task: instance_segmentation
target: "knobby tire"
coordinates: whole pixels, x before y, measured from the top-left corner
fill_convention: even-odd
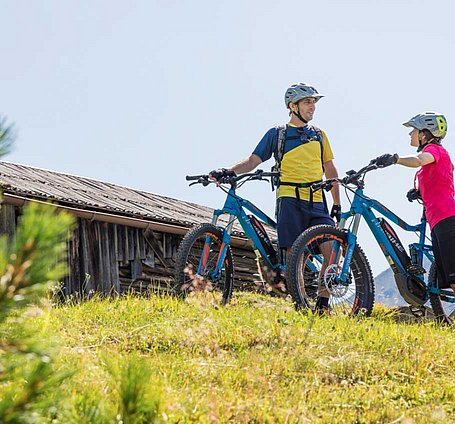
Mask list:
[[[232,294],[234,279],[234,265],[232,252],[230,246],[228,246],[220,278],[213,280],[208,276],[216,266],[218,256],[222,243],[223,235],[223,231],[219,228],[209,223],[204,223],[194,228],[187,233],[182,240],[179,246],[176,259],[175,270],[175,283],[174,290],[177,295],[184,297],[192,293],[204,291],[212,292],[221,298],[219,303],[224,304],[228,303]],[[198,265],[202,255],[207,235],[212,238],[212,243],[207,260],[207,266],[202,270],[201,275],[197,274]]]
[[[319,225],[310,228],[300,235],[292,247],[287,259],[287,280],[288,288],[297,308],[308,309],[314,309],[318,291],[318,281],[324,273],[320,270],[315,269],[316,258],[321,251],[319,247],[328,241],[335,241],[339,243],[340,249],[347,249],[347,233],[327,225]],[[360,313],[366,316],[370,316],[374,305],[374,285],[372,273],[368,260],[359,245],[356,244],[350,267],[350,284],[346,286],[334,283],[331,291],[329,313],[356,315]],[[340,271],[341,266],[332,265],[330,273],[328,267],[323,271],[333,276]],[[343,254],[339,257],[344,259]]]

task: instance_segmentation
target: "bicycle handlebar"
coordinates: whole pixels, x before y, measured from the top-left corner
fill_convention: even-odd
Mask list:
[[[345,186],[350,185],[354,185],[359,188],[363,188],[364,186],[363,180],[361,178],[367,173],[371,171],[379,168],[373,159],[368,165],[362,168],[358,171],[351,170],[346,172],[347,176],[343,178],[334,178],[328,179],[319,183],[312,184],[312,189],[315,191],[322,189],[324,189],[327,191],[331,190],[331,189],[335,183],[338,183]]]
[[[260,169],[256,171],[251,173],[246,173],[236,176],[229,176],[221,178],[217,181],[210,178],[208,174],[200,175],[187,176],[184,178],[188,181],[195,181],[189,185],[198,184],[202,184],[204,187],[211,183],[228,184],[234,185],[238,182],[244,179],[255,180],[264,180],[268,181],[267,178],[272,178],[280,176],[280,172],[266,172]]]

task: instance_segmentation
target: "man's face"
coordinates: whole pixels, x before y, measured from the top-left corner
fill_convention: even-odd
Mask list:
[[[315,110],[315,104],[316,102],[314,98],[304,98],[298,102],[298,109],[301,115],[305,120],[309,121],[313,119],[313,117]]]

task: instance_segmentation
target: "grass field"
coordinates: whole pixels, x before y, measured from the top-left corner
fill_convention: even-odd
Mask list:
[[[329,423],[455,423],[455,331],[431,323],[402,323],[384,307],[376,307],[372,318],[317,317],[300,313],[286,300],[251,294],[237,294],[229,306],[220,308],[213,305],[210,296],[181,300],[153,295],[145,297],[128,296],[109,300],[97,299],[45,309],[30,309],[27,326],[37,338],[54,340],[55,370],[73,373],[60,386],[50,413],[55,422],[102,423],[170,422]],[[4,330],[11,333],[15,330],[10,326]]]

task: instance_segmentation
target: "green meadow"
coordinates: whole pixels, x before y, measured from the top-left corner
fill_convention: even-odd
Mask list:
[[[27,310],[21,329],[36,340],[50,340],[49,352],[55,374],[66,376],[46,392],[44,422],[104,423],[189,422],[216,423],[220,422],[263,423],[455,423],[455,331],[429,322],[402,322],[394,312],[377,305],[371,318],[321,317],[296,311],[287,300],[243,292],[235,295],[228,307],[217,307],[209,294],[183,300],[159,295],[127,296],[111,299],[94,298],[83,302],[68,302],[60,306],[35,307]],[[11,319],[2,325],[2,333],[14,337],[16,320]]]

